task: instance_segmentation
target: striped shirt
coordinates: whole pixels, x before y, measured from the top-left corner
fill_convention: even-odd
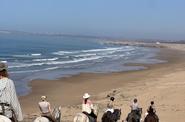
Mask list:
[[[4,77],[3,77],[1,78],[0,79],[0,103],[6,103],[10,104],[14,111],[17,119],[18,121],[22,121],[23,119],[22,110],[21,112],[20,104],[18,100],[14,84],[12,80]],[[6,112],[5,110],[5,114],[7,117],[11,117],[13,115],[10,115],[10,112]]]

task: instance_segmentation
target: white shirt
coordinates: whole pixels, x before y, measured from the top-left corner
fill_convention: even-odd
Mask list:
[[[138,108],[138,103],[134,103],[134,101],[131,106],[132,111],[133,110],[137,110]]]
[[[50,103],[46,101],[41,101],[40,103],[39,101],[39,106],[41,110],[42,113],[49,113],[50,112],[49,109]]]
[[[18,100],[14,84],[12,80],[4,77],[2,78],[0,78],[0,102],[2,103],[6,103],[10,104],[14,111],[18,121],[22,121],[23,119],[23,117],[19,101]],[[11,113],[9,112],[5,112],[5,115],[8,117],[12,117]]]

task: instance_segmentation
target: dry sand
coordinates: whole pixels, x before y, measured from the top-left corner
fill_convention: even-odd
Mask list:
[[[28,95],[20,98],[21,103],[25,118],[25,122],[32,121],[28,118],[33,118],[39,114],[39,110],[37,104],[40,99],[40,95],[47,95],[50,102],[54,106],[62,105],[62,122],[71,122],[73,118],[77,112],[81,112],[81,105],[82,97],[83,93],[87,92],[92,95],[91,100],[95,103],[99,105],[100,109],[98,120],[100,121],[108,100],[107,95],[115,96],[115,106],[122,109],[121,119],[124,120],[130,110],[129,106],[134,97],[138,98],[140,107],[142,107],[144,113],[151,100],[154,100],[156,105],[158,115],[160,119],[160,122],[184,122],[185,108],[185,54],[183,46],[179,46],[177,51],[171,45],[170,49],[163,48],[158,56],[161,59],[168,60],[168,63],[149,65],[144,65],[149,68],[145,70],[114,73],[102,74],[84,73],[70,77],[66,78],[62,78],[57,80],[36,80],[31,82],[32,92]],[[143,65],[141,64],[134,64],[137,65]],[[182,50],[179,49],[182,48]]]

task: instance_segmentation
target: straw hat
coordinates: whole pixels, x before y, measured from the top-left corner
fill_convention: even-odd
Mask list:
[[[84,99],[86,99],[90,97],[91,96],[87,93],[86,92],[83,96]]]
[[[41,100],[44,100],[48,97],[45,96],[41,96]]]
[[[7,66],[4,62],[0,62],[0,71],[7,70],[8,67]]]

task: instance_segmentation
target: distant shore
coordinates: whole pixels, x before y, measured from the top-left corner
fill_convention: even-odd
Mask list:
[[[92,100],[100,105],[100,112],[98,120],[100,120],[104,110],[105,110],[107,101],[108,101],[107,95],[111,95],[115,96],[116,100],[116,106],[122,109],[122,114],[121,118],[124,119],[129,111],[129,106],[130,102],[133,98],[137,97],[139,101],[141,107],[143,107],[144,113],[150,101],[150,100],[154,100],[156,104],[158,114],[162,122],[167,122],[182,121],[185,113],[184,109],[185,104],[183,96],[185,92],[185,84],[183,80],[185,79],[184,72],[185,74],[185,61],[185,46],[181,44],[165,44],[161,44],[166,48],[161,48],[157,58],[168,61],[167,63],[147,65],[143,66],[149,67],[145,70],[134,71],[100,74],[102,73],[84,73],[70,77],[58,79],[59,80],[35,80],[31,82],[32,92],[28,95],[20,98],[22,107],[26,118],[32,118],[40,113],[37,104],[41,95],[48,95],[48,101],[50,101],[52,105],[62,105],[62,112],[63,116],[62,120],[65,122],[71,122],[76,113],[81,111],[81,102],[83,93],[87,92],[92,95]],[[142,65],[144,64],[135,64],[138,65]]]

